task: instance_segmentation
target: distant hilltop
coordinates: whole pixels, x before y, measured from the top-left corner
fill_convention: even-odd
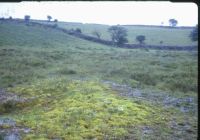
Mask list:
[[[159,27],[166,28],[181,29],[192,29],[196,26],[175,26],[175,27],[164,25],[150,25],[134,24],[116,24],[116,25],[129,27],[133,26],[144,27],[157,27],[161,28]],[[78,24],[76,25],[80,24],[79,25],[83,24],[84,26],[84,24],[89,25],[98,25],[113,26],[111,25],[106,24],[94,23],[87,23],[77,22],[63,21],[58,21],[62,23],[63,23]],[[31,21],[46,22],[47,20],[34,19],[30,19]],[[14,18],[12,19],[19,20],[23,20],[25,19],[18,18]],[[1,21],[1,17],[0,19]]]

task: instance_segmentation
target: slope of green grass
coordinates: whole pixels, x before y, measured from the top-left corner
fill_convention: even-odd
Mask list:
[[[192,30],[193,29],[184,29],[170,28],[166,28],[149,26],[140,26],[135,25],[130,26],[124,26],[127,30],[128,36],[127,36],[129,43],[139,44],[138,43],[135,39],[137,35],[145,35],[146,38],[145,43],[148,45],[163,45],[180,46],[197,45],[197,42],[194,42],[190,40],[189,35]],[[107,25],[95,24],[84,24],[78,23],[62,22],[58,22],[58,26],[64,28],[69,29],[73,29],[80,28],[83,34],[85,34],[96,37],[93,33],[94,31],[98,31],[101,35],[101,37],[102,39],[111,40],[110,34],[108,32],[108,28],[111,27]],[[40,22],[42,23],[46,23],[48,22]],[[55,23],[47,23],[49,24],[53,24]],[[163,43],[161,44],[160,42],[162,41]]]
[[[138,49],[131,50],[131,49],[114,48],[79,39],[53,29],[34,26],[27,26],[20,23],[17,24],[10,22],[0,24],[0,88],[5,88],[19,96],[32,99],[30,103],[21,104],[16,104],[16,108],[12,111],[8,113],[3,113],[3,116],[13,118],[17,123],[17,127],[27,127],[32,130],[30,133],[22,135],[24,139],[88,139],[113,139],[117,138],[125,139],[142,138],[141,126],[150,126],[157,130],[157,135],[152,134],[150,139],[156,139],[158,136],[161,139],[169,139],[173,138],[173,131],[170,127],[170,121],[176,119],[179,123],[183,123],[187,119],[192,125],[192,132],[186,133],[188,138],[196,138],[197,134],[193,129],[196,128],[197,117],[187,114],[183,116],[179,110],[173,109],[166,109],[159,105],[155,105],[144,101],[140,102],[120,96],[109,87],[100,81],[110,81],[121,84],[126,84],[134,88],[147,89],[150,93],[155,90],[168,92],[172,96],[180,98],[186,96],[197,98],[197,52],[158,51],[152,50],[147,51]],[[186,136],[178,133],[178,140]]]
[[[132,85],[136,81],[138,87],[152,86],[161,89],[186,92],[196,92],[197,86],[197,56],[195,53],[187,52],[157,51],[153,50],[147,51],[125,49],[108,47],[73,37],[52,29],[46,29],[42,28],[25,26],[21,24],[15,25],[11,23],[1,24],[0,31],[1,32],[0,37],[1,48],[0,52],[1,58],[1,63],[0,67],[1,78],[0,82],[2,87],[6,87],[11,84],[15,84],[29,81],[34,79],[52,76],[68,76],[76,78],[77,77],[107,80],[112,80],[120,83]]]

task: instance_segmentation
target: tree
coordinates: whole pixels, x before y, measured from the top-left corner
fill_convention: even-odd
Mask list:
[[[93,36],[94,34],[99,40],[101,36],[101,33],[95,30],[95,31],[92,32]]]
[[[118,26],[110,26],[112,27],[108,28],[108,31],[111,35],[112,41],[114,45],[118,46],[118,47],[123,45],[123,44],[128,42],[127,37],[126,39],[127,35],[127,30],[125,28]]]
[[[82,33],[81,29],[80,28],[76,28],[75,32],[78,33]]]
[[[137,40],[140,44],[144,44],[145,36],[143,35],[140,35],[136,36],[136,42]]]
[[[178,23],[178,21],[174,19],[169,19],[169,25],[173,27],[175,27]]]
[[[55,28],[59,25],[57,25],[58,20],[56,19],[55,18],[53,28]]]
[[[29,15],[25,15],[24,18],[24,19],[26,23],[27,25],[30,20],[30,16]]]
[[[49,15],[48,14],[47,18],[50,23],[50,20],[53,18]]]
[[[191,32],[189,36],[192,41],[197,41],[198,39],[198,25],[196,25],[196,26]]]

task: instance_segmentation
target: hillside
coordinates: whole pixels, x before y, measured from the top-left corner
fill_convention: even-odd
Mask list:
[[[135,39],[137,35],[145,35],[146,37],[146,41],[144,42],[148,45],[158,45],[181,46],[190,46],[197,45],[197,42],[194,42],[190,40],[189,35],[192,30],[192,28],[170,28],[155,26],[149,26],[129,25],[131,26],[121,25],[126,28],[128,32],[128,39],[129,43],[138,44],[138,43]],[[111,27],[107,25],[95,24],[84,24],[80,23],[64,22],[58,22],[58,26],[64,28],[69,29],[73,29],[80,28],[83,34],[94,36],[96,37],[93,33],[94,31],[98,31],[101,35],[101,37],[102,39],[111,40],[110,35],[108,32],[108,28]],[[53,22],[51,23],[44,21],[37,21],[36,19],[36,22],[38,22],[46,24],[54,24]],[[163,43],[161,44],[160,42],[162,41]]]
[[[48,28],[37,26],[27,26],[23,23],[17,23],[13,21],[5,21],[0,23],[0,131],[0,139],[4,137],[8,138],[12,136],[21,139],[65,139],[69,140],[80,139],[153,139],[197,139],[197,52],[151,50],[147,51],[142,49],[127,49],[110,47],[84,40],[71,36],[52,28]]]

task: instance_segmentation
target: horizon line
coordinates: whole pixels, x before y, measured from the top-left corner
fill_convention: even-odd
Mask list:
[[[190,25],[184,26],[180,26],[176,25],[178,26],[173,26],[173,27],[169,25],[162,25],[156,24],[158,25],[152,24],[111,24],[95,23],[89,22],[87,23],[87,22],[71,21],[59,21],[57,18],[58,22],[73,23],[82,24],[96,24],[100,25],[113,26],[118,26],[116,25],[123,26],[148,26],[163,27],[175,28],[179,28],[183,27],[182,28],[186,27],[187,29],[187,27],[190,28],[196,27],[198,24],[197,25],[189,26]],[[46,19],[30,19],[30,20],[45,21],[49,21]],[[24,20],[24,18],[13,18],[10,20]],[[3,17],[0,17],[0,20],[2,20],[2,18],[4,18],[4,20],[9,20],[9,17],[5,18]],[[54,22],[53,20],[49,22]],[[12,17],[11,15],[10,17]]]

